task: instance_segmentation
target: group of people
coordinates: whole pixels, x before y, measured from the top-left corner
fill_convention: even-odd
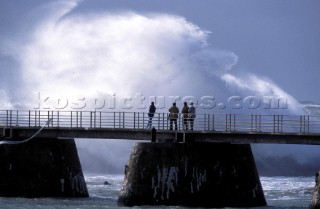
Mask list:
[[[192,101],[190,104],[190,108],[187,103],[188,102],[184,102],[184,105],[181,111],[182,118],[183,124],[183,130],[189,130],[189,126],[191,131],[194,127],[194,120],[196,116],[196,110]],[[177,121],[179,117],[179,109],[176,105],[176,103],[173,103],[171,107],[169,109],[169,113],[168,118],[170,121],[170,130],[173,130],[173,125],[176,131],[178,128]],[[151,128],[152,126],[152,119],[154,116],[156,109],[154,102],[151,102],[149,109],[148,115],[149,119],[147,126],[147,128]]]
[[[181,111],[182,118],[183,124],[183,130],[189,130],[189,124],[190,126],[190,130],[193,130],[194,124],[194,120],[196,116],[196,112],[193,102],[190,103],[190,108],[187,103],[188,102],[184,102],[184,105]],[[169,114],[170,126],[170,130],[173,130],[173,125],[175,126],[175,130],[177,130],[177,121],[179,114],[179,109],[176,105],[176,103],[173,103],[172,107],[169,108]]]

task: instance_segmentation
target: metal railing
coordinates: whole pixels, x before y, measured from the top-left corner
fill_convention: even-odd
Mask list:
[[[48,126],[55,128],[61,127],[70,128],[101,128],[124,129],[146,129],[149,119],[147,112],[110,112],[88,111],[62,111],[26,110],[0,110],[0,127],[38,127],[42,125],[51,118],[51,121]],[[309,134],[320,134],[320,117],[316,116],[302,115],[257,115],[235,114],[197,114],[194,123],[194,130],[201,131],[239,132],[254,133],[286,133]],[[166,130],[170,128],[170,121],[167,113],[155,113],[152,119],[152,126],[159,130]],[[184,130],[182,115],[179,113],[177,121],[177,130]]]

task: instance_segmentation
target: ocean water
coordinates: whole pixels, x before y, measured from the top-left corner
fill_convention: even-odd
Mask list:
[[[117,200],[124,175],[109,175],[89,174],[85,174],[85,177],[90,196],[89,198],[8,198],[0,197],[0,209],[66,209],[113,208],[117,208]],[[258,208],[263,209],[304,208],[304,209],[308,208],[311,198],[312,190],[315,184],[314,181],[314,177],[261,177],[260,179],[263,187],[268,206]],[[141,206],[132,208],[136,209],[140,208],[143,209],[159,209],[164,208],[181,209],[186,207],[176,206]],[[104,185],[105,180],[111,184],[109,185]]]

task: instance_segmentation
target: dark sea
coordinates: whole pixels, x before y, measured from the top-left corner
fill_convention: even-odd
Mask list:
[[[90,198],[8,198],[0,197],[0,209],[66,209],[117,208],[126,208],[117,206],[117,200],[124,176],[122,175],[108,175],[85,173],[85,178],[89,192]],[[315,184],[314,177],[280,177],[262,177],[260,178],[264,191],[268,206],[264,207],[258,207],[261,209],[294,208],[302,208],[307,209],[310,203],[311,199],[312,190]],[[186,207],[176,206],[141,206],[132,208],[136,209],[138,208],[145,209],[156,209],[167,208],[181,209]],[[108,181],[111,185],[105,185],[104,181]]]

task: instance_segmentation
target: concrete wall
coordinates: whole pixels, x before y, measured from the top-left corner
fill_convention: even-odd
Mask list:
[[[30,141],[22,144],[10,145],[4,144],[0,145],[0,196],[13,196],[36,197],[88,197],[88,191],[84,179],[80,162],[78,156],[76,145],[74,140],[48,139],[33,139]]]
[[[125,178],[119,195],[118,206],[151,205],[180,205],[202,207],[245,207],[264,206],[266,203],[262,188],[255,164],[250,145],[239,145],[224,143],[137,143],[133,148],[127,168]]]

